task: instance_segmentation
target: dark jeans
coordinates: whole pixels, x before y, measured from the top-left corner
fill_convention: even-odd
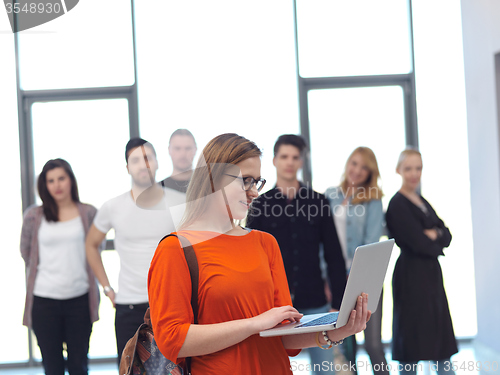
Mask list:
[[[92,330],[92,324],[90,318],[88,293],[80,297],[64,300],[59,300],[34,296],[32,318],[32,327],[35,334],[41,351],[43,364],[46,375],[64,375],[66,365],[70,375],[77,375],[88,374],[88,359],[89,341]],[[66,364],[63,354],[63,343],[66,343],[67,359]]]
[[[115,327],[115,332],[117,344],[118,366],[120,362],[122,353],[125,346],[129,339],[133,337],[139,327],[144,321],[144,316],[149,305],[147,302],[142,304],[128,305],[116,304]]]

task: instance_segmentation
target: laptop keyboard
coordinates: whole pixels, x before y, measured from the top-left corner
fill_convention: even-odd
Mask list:
[[[311,321],[294,327],[295,328],[309,327],[314,326],[332,324],[336,322],[337,321],[339,312],[334,312],[318,318]]]

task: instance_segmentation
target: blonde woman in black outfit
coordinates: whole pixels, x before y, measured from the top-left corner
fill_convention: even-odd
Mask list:
[[[451,241],[451,233],[428,202],[417,192],[420,182],[422,167],[421,154],[415,150],[406,150],[401,153],[396,170],[402,177],[402,188],[394,195],[389,204],[386,215],[386,221],[390,236],[394,238],[401,251],[395,267],[393,278],[393,327],[392,358],[400,362],[400,374],[416,374],[418,360],[433,360],[433,367],[440,374],[453,374],[450,357],[458,352],[443,282],[442,273],[438,258],[443,255],[443,248],[448,247]]]

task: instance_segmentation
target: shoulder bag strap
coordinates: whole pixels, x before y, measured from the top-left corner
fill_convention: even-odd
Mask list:
[[[192,289],[191,304],[193,312],[194,318],[194,324],[198,324],[198,295],[199,273],[199,269],[196,255],[194,250],[190,242],[184,237],[179,235],[173,234],[169,234],[162,238],[160,242],[169,236],[173,236],[178,238],[182,246],[184,253],[189,269],[191,279]],[[191,373],[191,357],[187,357],[186,360],[187,373],[190,375]]]
[[[178,238],[183,248],[185,257],[189,268],[192,286],[191,304],[194,316],[194,323],[197,324],[198,322],[198,295],[199,273],[199,269],[196,255],[194,250],[192,246],[189,241],[184,237],[179,235],[173,234],[169,234],[164,236],[160,242],[169,236],[173,236]]]

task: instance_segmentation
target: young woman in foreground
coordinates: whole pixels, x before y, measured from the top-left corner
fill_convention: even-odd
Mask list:
[[[234,224],[234,220],[244,219],[251,203],[265,182],[260,176],[261,152],[253,142],[235,134],[223,134],[210,141],[204,149],[187,190],[187,206],[179,234],[188,239],[195,250],[199,265],[198,324],[193,324],[193,314],[190,303],[191,285],[188,267],[178,240],[172,236],[160,243],[151,264],[148,283],[151,316],[156,342],[164,356],[177,364],[183,358],[192,357],[192,372],[202,374],[292,374],[288,356],[298,354],[301,348],[317,346],[317,339],[321,345],[328,347],[323,335],[315,333],[280,337],[262,338],[257,333],[272,327],[285,320],[298,321],[302,316],[292,305],[280,251],[274,236],[255,230],[248,231]],[[364,329],[370,316],[367,306],[367,295],[362,295],[347,325],[327,332],[330,341],[339,341]]]

